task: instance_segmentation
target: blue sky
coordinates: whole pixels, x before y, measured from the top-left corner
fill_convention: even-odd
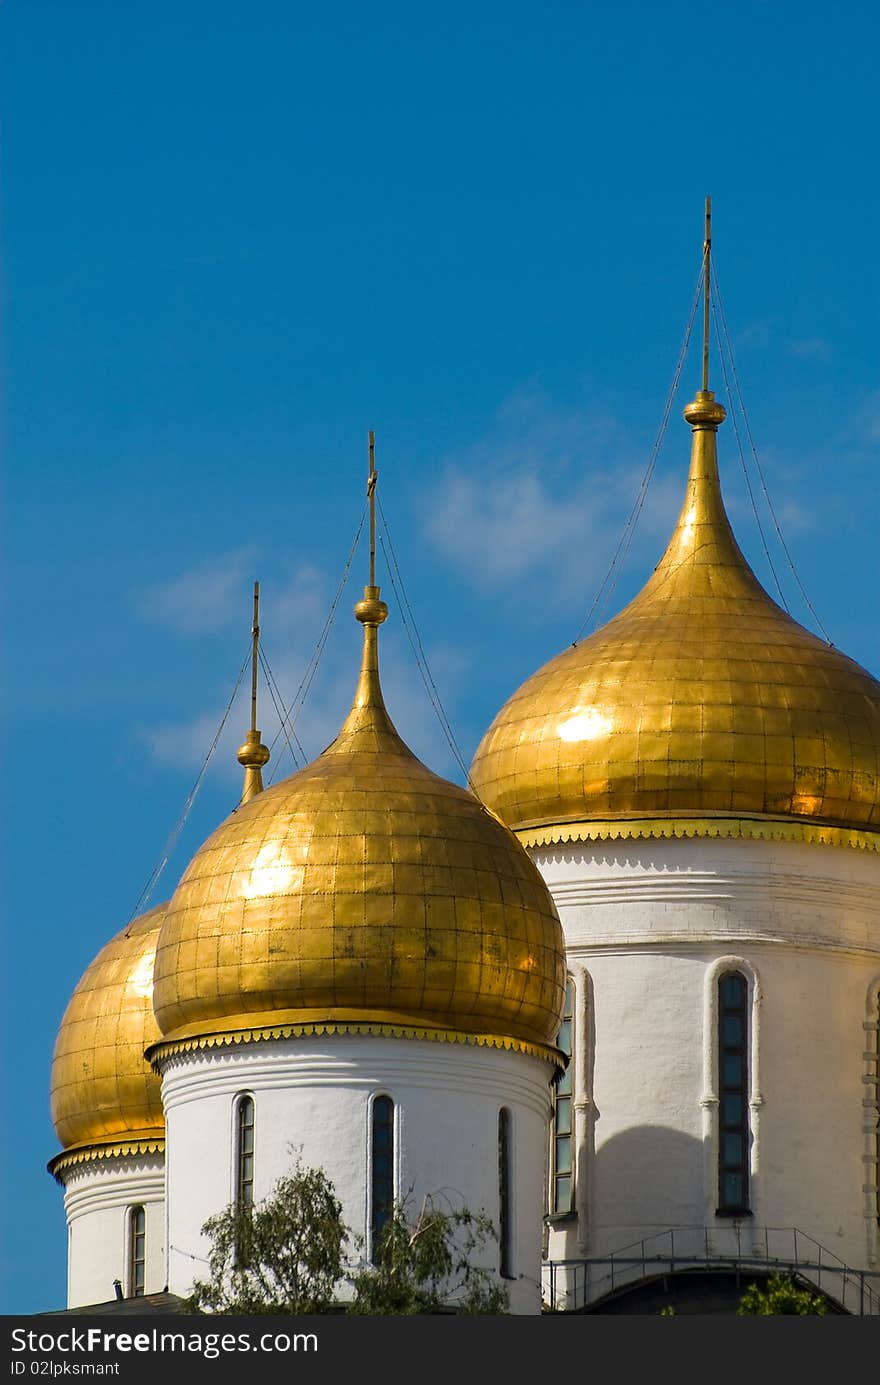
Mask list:
[[[656,435],[699,268],[704,194],[713,195],[715,258],[752,430],[796,568],[835,644],[880,672],[876,594],[880,388],[877,346],[876,6],[853,2],[835,20],[826,6],[750,1],[714,9],[692,3],[407,4],[119,3],[7,0],[0,5],[2,400],[6,687],[4,1100],[15,1129],[5,1141],[2,1312],[30,1312],[64,1303],[66,1240],[61,1193],[44,1169],[57,1147],[47,1111],[53,1037],[71,990],[94,953],[129,919],[203,761],[247,648],[252,580],[262,581],[265,651],[289,699],[321,630],[362,510],[368,428],[376,429],[381,496],[432,670],[466,759],[499,706],[524,677],[574,638],[614,550]],[[685,482],[689,436],[679,411],[699,383],[695,342],[614,608],[640,587],[661,552]],[[332,738],[354,688],[359,636],[349,610],[367,576],[362,547],[298,731],[311,756]],[[383,639],[386,697],[402,732],[435,770],[458,777],[393,608]],[[233,755],[248,720],[242,696],[154,902],[166,897],[201,840],[235,806],[241,777]],[[724,488],[740,541],[765,583],[769,578],[729,424],[720,437]],[[772,549],[795,616],[810,621],[776,548]],[[270,740],[278,727],[265,696],[261,723]]]

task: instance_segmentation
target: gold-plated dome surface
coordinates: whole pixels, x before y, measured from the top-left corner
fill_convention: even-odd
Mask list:
[[[97,955],[75,988],[58,1031],[51,1068],[51,1114],[58,1138],[65,1150],[75,1146],[164,1138],[164,1121],[159,1079],[144,1058],[145,1047],[160,1037],[152,1009],[153,969],[157,939],[167,905],[162,904],[144,914],[115,936]]]
[[[737,545],[723,506],[717,470],[715,433],[725,413],[706,390],[684,412],[694,431],[692,458],[684,506],[666,552],[645,587],[620,614],[585,641],[564,651],[529,678],[501,709],[479,745],[470,773],[478,794],[513,828],[604,819],[694,815],[764,815],[880,831],[880,684],[859,665],[797,624],[764,591]]]
[[[552,1044],[559,1026],[564,984],[564,946],[558,915],[541,876],[512,834],[468,792],[430,772],[401,741],[386,711],[378,679],[377,626],[385,616],[372,585],[356,612],[364,624],[364,658],[354,705],[336,740],[312,764],[239,808],[206,842],[189,865],[167,909],[155,962],[155,1013],[168,1041],[253,1027],[343,1021],[431,1027],[468,1035],[494,1034],[538,1044]]]

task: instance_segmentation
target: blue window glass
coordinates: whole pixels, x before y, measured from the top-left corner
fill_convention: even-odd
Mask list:
[[[718,1022],[719,1102],[719,1213],[729,1215],[741,1214],[749,1210],[748,1060],[747,1003],[748,989],[745,977],[732,971],[723,975],[718,984],[719,1017]]]
[[[721,1098],[721,1118],[723,1127],[740,1129],[743,1119],[744,1105],[742,1096],[728,1093]]]
[[[742,1017],[738,1015],[725,1015],[723,1020],[724,1040],[726,1044],[740,1044],[743,1034],[743,1024]]]
[[[500,1258],[499,1269],[502,1278],[512,1278],[512,1194],[510,1161],[511,1157],[511,1120],[510,1113],[505,1107],[499,1111],[498,1130],[499,1204],[499,1242]]]
[[[373,1263],[377,1263],[381,1252],[382,1234],[393,1212],[394,1176],[394,1104],[390,1097],[382,1095],[373,1100],[371,1114],[372,1125],[371,1136],[371,1247]]]

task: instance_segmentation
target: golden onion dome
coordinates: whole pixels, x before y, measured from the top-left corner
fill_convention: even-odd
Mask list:
[[[145,1047],[160,1037],[152,1009],[153,967],[158,936],[167,905],[160,904],[132,922],[103,947],[77,984],[62,1020],[55,1044],[51,1073],[51,1117],[65,1154],[52,1161],[52,1168],[73,1151],[94,1151],[111,1146],[116,1153],[141,1145],[160,1149],[164,1140],[164,1119],[159,1079],[144,1058]]]
[[[669,835],[661,819],[678,818],[689,835],[687,819],[704,819],[703,830],[718,835],[720,817],[738,818],[745,835],[768,835],[767,819],[817,825],[849,830],[809,838],[866,845],[865,833],[880,832],[880,684],[858,664],[796,623],[764,591],[737,545],[723,505],[716,462],[716,431],[726,413],[709,390],[702,390],[684,412],[693,429],[692,459],[683,508],[666,552],[646,585],[622,612],[586,640],[565,650],[530,677],[501,709],[479,745],[470,772],[476,791],[528,844],[609,835]],[[629,820],[627,831],[612,832],[608,825]]]
[[[335,741],[308,767],[241,805],[195,854],[167,908],[156,956],[154,1006],[164,1040],[158,1051],[242,1038],[332,1030],[380,1032],[541,1047],[552,1045],[560,1022],[564,982],[564,944],[557,912],[541,876],[513,835],[467,791],[435,775],[402,742],[386,711],[378,676],[377,628],[388,612],[373,584],[355,610],[365,629],[362,669],[352,709]]]

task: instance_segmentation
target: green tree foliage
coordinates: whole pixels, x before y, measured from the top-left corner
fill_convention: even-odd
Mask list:
[[[350,1237],[335,1190],[322,1170],[306,1167],[297,1159],[291,1173],[279,1180],[270,1196],[250,1209],[231,1205],[205,1223],[202,1229],[211,1242],[208,1279],[196,1281],[182,1311],[191,1313],[304,1315],[337,1312],[378,1315],[407,1315],[445,1312],[498,1314],[508,1311],[508,1292],[491,1270],[472,1262],[496,1234],[487,1216],[464,1208],[443,1210],[428,1197],[411,1225],[405,1204],[394,1204],[374,1265],[362,1262],[363,1242]],[[346,1263],[349,1249],[359,1264]]]
[[[452,1311],[464,1314],[500,1314],[508,1312],[508,1292],[491,1270],[473,1263],[490,1240],[497,1239],[492,1223],[483,1213],[475,1214],[465,1208],[443,1210],[427,1197],[413,1223],[408,1217],[406,1203],[396,1204],[385,1226],[373,1265],[366,1265],[350,1277],[355,1294],[349,1311],[356,1314],[382,1314],[405,1315],[430,1314]]]
[[[349,1230],[342,1221],[342,1207],[322,1170],[306,1168],[298,1160],[291,1174],[279,1179],[271,1196],[252,1208],[232,1206],[207,1221],[202,1229],[212,1242],[209,1260],[210,1279],[195,1282],[184,1311],[237,1314],[317,1314],[332,1311],[336,1289],[343,1273],[343,1253]]]
[[[741,1298],[737,1315],[827,1315],[827,1303],[821,1296],[811,1293],[809,1289],[802,1288],[789,1276],[777,1274],[771,1276],[765,1287],[755,1284],[750,1285]]]

